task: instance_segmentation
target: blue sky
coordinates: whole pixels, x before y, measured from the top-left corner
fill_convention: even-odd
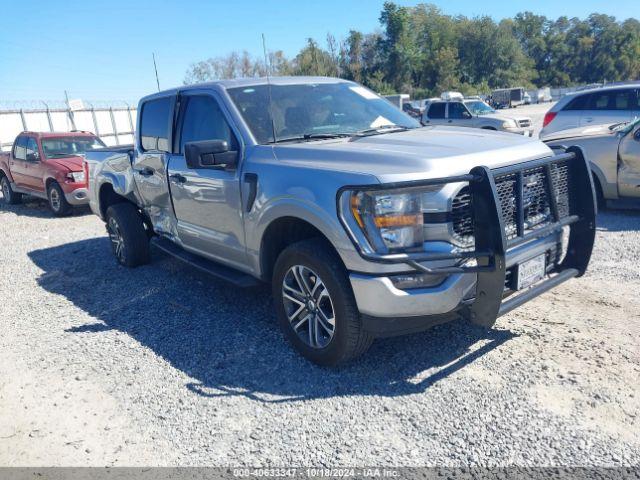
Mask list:
[[[280,49],[292,57],[310,36],[323,41],[329,31],[340,39],[352,28],[367,32],[379,28],[378,17],[384,0],[341,0],[301,1],[237,0],[233,2],[184,0],[177,2],[158,0],[58,1],[12,0],[3,2],[0,35],[0,104],[20,100],[63,100],[65,88],[71,98],[102,100],[122,99],[132,101],[156,89],[151,53],[156,52],[161,85],[163,89],[181,84],[190,63],[236,50],[247,50],[253,54],[261,54],[261,33],[265,33],[269,50]],[[617,0],[609,2],[589,0],[512,0],[508,2],[493,0],[450,0],[446,2],[434,1],[446,13],[470,16],[489,15],[497,19],[512,16],[520,11],[529,10],[554,18],[562,15],[584,17],[593,12],[607,13],[621,19],[637,15],[637,0]],[[397,0],[397,4],[412,5],[422,2]]]

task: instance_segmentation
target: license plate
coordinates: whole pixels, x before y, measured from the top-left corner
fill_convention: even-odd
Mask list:
[[[546,273],[545,269],[546,265],[545,254],[541,255],[522,263],[518,265],[517,272],[517,290],[523,289],[531,285],[544,278]]]

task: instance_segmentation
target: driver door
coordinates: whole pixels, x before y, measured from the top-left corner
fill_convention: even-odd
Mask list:
[[[232,122],[215,93],[208,90],[195,90],[181,95],[174,149],[169,161],[168,173],[179,238],[184,248],[217,261],[241,268],[247,264],[244,237],[244,230],[238,161],[241,157],[240,137],[232,127]],[[227,142],[231,154],[235,153],[235,165],[188,165],[185,156],[185,143],[219,140]]]
[[[448,123],[458,126],[469,127],[473,127],[473,116],[462,102],[450,102],[448,105]]]
[[[25,186],[31,190],[38,192],[44,192],[43,169],[42,159],[36,138],[28,136],[26,142],[26,151],[24,177]]]

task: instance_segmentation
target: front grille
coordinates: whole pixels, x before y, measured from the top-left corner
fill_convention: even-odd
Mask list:
[[[504,224],[506,239],[510,241],[554,222],[551,188],[552,184],[555,191],[555,202],[557,207],[558,219],[564,218],[570,214],[570,172],[568,160],[550,164],[550,180],[545,165],[495,177],[495,184]],[[467,246],[473,244],[473,223],[470,188],[466,186],[457,194],[452,203],[452,224],[455,240],[462,245]],[[523,196],[519,199],[519,191]]]
[[[519,127],[523,128],[530,127],[531,125],[531,121],[527,119],[525,120],[520,120],[518,121]]]

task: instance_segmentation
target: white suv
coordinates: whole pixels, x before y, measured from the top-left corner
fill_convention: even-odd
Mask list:
[[[543,128],[540,133],[540,138],[543,139],[555,132],[584,126],[600,124],[611,124],[621,122],[627,122],[640,115],[640,83],[624,85],[605,87],[568,94],[555,104],[544,117]]]

